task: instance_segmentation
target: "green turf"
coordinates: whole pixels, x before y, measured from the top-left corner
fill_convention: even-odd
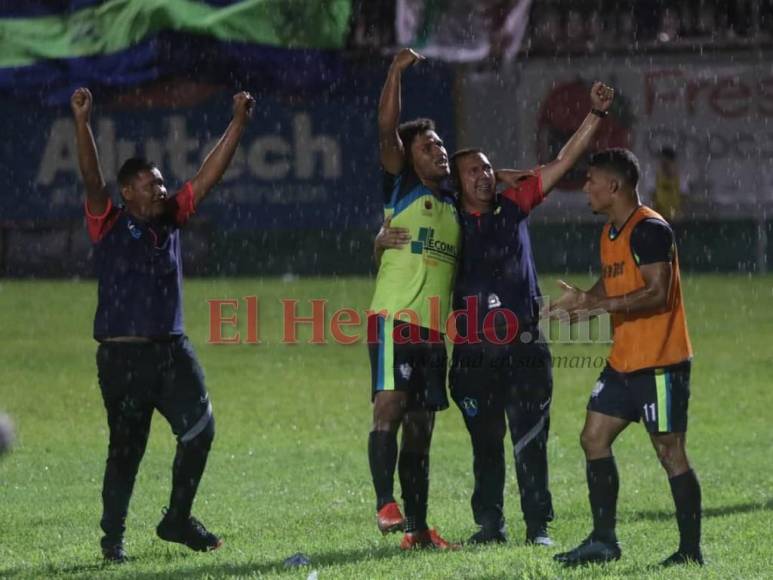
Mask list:
[[[506,546],[464,550],[457,553],[399,553],[397,536],[382,538],[375,529],[373,496],[365,450],[370,417],[368,364],[364,345],[280,345],[281,298],[327,298],[332,306],[367,307],[373,283],[366,279],[313,279],[285,282],[276,279],[188,280],[186,284],[187,327],[206,371],[217,420],[217,436],[194,513],[226,540],[223,550],[201,555],[157,540],[153,531],[168,497],[174,441],[164,420],[156,414],[149,447],[140,471],[128,523],[127,546],[134,561],[122,567],[103,567],[98,554],[100,491],[106,444],[106,423],[96,379],[91,323],[95,302],[95,282],[0,281],[0,406],[15,416],[20,437],[15,451],[0,462],[0,577],[263,577],[305,578],[315,569],[320,578],[420,578],[664,577],[763,578],[773,575],[771,520],[773,513],[772,425],[773,325],[773,278],[689,276],[684,285],[691,334],[696,353],[692,384],[689,452],[703,485],[705,570],[691,568],[663,573],[651,566],[675,549],[677,536],[668,484],[641,426],[633,426],[615,445],[621,479],[619,514],[623,559],[605,568],[565,571],[551,563],[555,550],[525,547],[510,456],[506,509],[512,541]],[[585,402],[600,369],[556,369],[550,450],[551,481],[557,515],[552,532],[561,548],[569,548],[584,537],[589,527],[583,460],[578,442]],[[474,530],[468,501],[471,488],[471,451],[458,410],[452,408],[438,416],[432,459],[430,522],[450,539],[462,540]],[[208,346],[208,299],[249,296],[260,296],[262,345]],[[606,346],[568,345],[554,347],[554,355],[604,355]],[[298,551],[311,556],[312,567],[286,570],[281,561]],[[553,277],[543,276],[544,291],[554,292]]]

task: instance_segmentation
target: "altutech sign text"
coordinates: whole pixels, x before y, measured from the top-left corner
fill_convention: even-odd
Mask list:
[[[346,88],[325,95],[285,98],[267,93],[258,96],[254,119],[244,136],[227,175],[199,212],[206,218],[227,227],[292,229],[329,227],[332,223],[344,228],[374,226],[380,219],[383,201],[376,127],[376,110],[383,71],[370,71]],[[0,199],[0,222],[55,222],[82,216],[82,193],[79,177],[74,125],[68,108],[46,109],[17,102],[5,102],[2,124],[5,139],[1,173],[4,191]],[[120,108],[101,102],[97,93],[92,125],[106,179],[112,183],[123,159],[140,154],[159,164],[171,191],[193,176],[231,118],[231,92],[219,92],[193,106],[184,108]],[[432,98],[431,106],[418,96],[432,86],[451,81],[449,72],[437,69],[425,77],[414,75],[410,99],[416,109],[405,114],[434,115],[447,140],[453,136],[450,90]]]

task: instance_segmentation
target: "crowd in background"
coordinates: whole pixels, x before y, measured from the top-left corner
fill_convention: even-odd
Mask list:
[[[540,53],[561,51],[586,52],[637,47],[652,48],[708,43],[727,46],[770,40],[773,32],[773,3],[769,0],[684,0],[678,3],[655,0],[579,0],[537,0],[533,4],[530,16],[529,39],[522,49]]]
[[[660,0],[532,0],[529,9],[528,31],[519,51],[533,55],[568,53],[593,53],[603,51],[680,48],[698,44],[725,47],[742,46],[773,41],[773,0],[683,0],[679,2]],[[397,13],[401,4],[417,8],[429,22],[434,14],[453,12],[462,5],[454,0],[354,0],[350,45],[352,49],[380,50],[395,47],[400,36]],[[489,22],[491,27],[490,36],[495,37],[506,16],[521,0],[481,0],[472,6],[468,2],[456,14],[470,22]]]

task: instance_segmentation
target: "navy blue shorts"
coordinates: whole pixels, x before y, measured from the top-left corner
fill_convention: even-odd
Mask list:
[[[608,365],[603,370],[592,392],[586,410],[638,423],[642,418],[647,431],[651,433],[681,433],[687,430],[688,409],[691,362],[688,360],[681,363],[663,368],[647,369],[630,373],[620,373]]]
[[[441,334],[436,336],[439,340],[432,340],[429,329],[424,327],[412,327],[414,332],[418,332],[420,339],[417,343],[395,341],[395,337],[410,337],[410,324],[394,321],[393,328],[386,330],[385,317],[377,316],[377,325],[378,341],[368,345],[371,368],[372,387],[371,396],[373,401],[379,391],[400,391],[407,392],[409,397],[409,409],[421,409],[435,411],[446,409],[449,405],[446,389],[447,364],[447,353],[444,339]]]

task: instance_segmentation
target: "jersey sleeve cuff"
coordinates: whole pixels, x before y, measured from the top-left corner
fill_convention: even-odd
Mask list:
[[[195,197],[190,180],[183,185],[183,186],[175,195],[176,206],[175,217],[175,222],[179,225],[185,224],[188,220],[196,211]]]
[[[106,207],[104,211],[101,215],[95,215],[90,212],[88,201],[88,197],[84,201],[84,208],[86,217],[90,220],[96,220],[101,221],[106,219],[113,207],[112,199],[108,197]]]
[[[523,180],[515,187],[508,188],[502,192],[502,196],[517,205],[525,214],[529,214],[533,208],[541,203],[544,198],[542,184],[541,167],[534,172],[534,176]]]

